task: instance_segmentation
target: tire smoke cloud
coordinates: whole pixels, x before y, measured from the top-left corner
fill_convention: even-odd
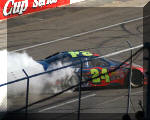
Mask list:
[[[65,81],[69,81],[69,80],[74,74],[74,69],[70,67],[63,69],[49,73],[30,78],[30,82],[29,91],[30,96],[35,95],[47,94],[52,94],[56,93],[60,91],[65,87],[68,87],[68,83]],[[2,77],[6,77],[7,75],[7,80],[3,81],[1,79],[0,84],[1,84],[19,79],[25,77],[26,77],[23,71],[22,70],[24,69],[28,75],[28,76],[44,72],[43,66],[35,60],[25,52],[21,53],[11,53],[5,50],[6,51],[0,51],[0,54],[5,54],[6,59],[7,63],[7,66],[5,66],[7,69],[7,73]],[[0,99],[0,107],[1,105],[0,109],[5,107],[4,106],[3,107],[5,101],[6,104],[7,97],[9,100],[11,105],[11,99],[15,99],[15,97],[22,96],[24,96],[26,92],[26,86],[27,82],[26,80],[22,80],[24,81],[17,82],[6,86],[0,87],[0,91],[4,91],[5,88],[5,92],[2,93],[4,94],[0,96],[3,99]],[[68,63],[62,64],[62,62],[60,61],[58,61],[53,63],[49,66],[48,70],[50,70],[62,67],[67,65],[71,63]]]

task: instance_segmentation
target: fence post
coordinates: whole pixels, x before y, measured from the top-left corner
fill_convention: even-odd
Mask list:
[[[128,96],[127,109],[127,115],[129,113],[131,101],[131,95],[130,97],[131,93],[131,87],[132,73],[132,64],[133,60],[132,55],[133,52],[132,49],[131,50],[130,55],[131,53],[130,57],[131,55],[130,66],[129,74],[128,87]],[[133,48],[132,47],[131,43],[128,41],[127,42],[130,48]]]
[[[146,116],[146,120],[150,120],[150,113],[149,115],[150,109],[150,43],[145,43],[144,46],[148,51],[148,57],[146,57],[144,56],[145,59],[148,60],[148,69],[147,74],[148,78],[147,82],[148,84],[147,83],[146,96],[146,111],[145,116],[146,114],[145,118]]]
[[[80,120],[80,112],[81,98],[81,89],[82,75],[82,67],[83,69],[82,57],[80,61],[81,61],[81,68],[80,73],[79,86],[79,92],[78,105],[78,120]]]
[[[27,82],[26,95],[26,107],[25,112],[27,116],[28,111],[28,107],[29,95],[29,77],[25,70],[23,68],[23,71],[25,74],[27,78]]]

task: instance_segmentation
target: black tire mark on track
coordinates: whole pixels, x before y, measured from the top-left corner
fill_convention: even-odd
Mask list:
[[[141,34],[143,34],[143,32],[139,30],[144,26],[142,25],[138,25],[140,26],[137,26],[136,30]]]

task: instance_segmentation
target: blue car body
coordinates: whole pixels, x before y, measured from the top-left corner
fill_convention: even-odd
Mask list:
[[[81,59],[83,63],[82,69],[84,77],[84,78],[89,79],[90,79],[99,80],[98,84],[97,84],[90,82],[89,83],[87,86],[97,86],[118,85],[125,85],[128,78],[129,68],[129,64],[127,63],[122,66],[121,67],[121,68],[112,73],[109,73],[109,70],[110,71],[119,65],[120,65],[121,62],[120,61],[110,60],[112,59],[98,58],[99,56],[100,58],[99,54],[94,54],[89,52],[83,51],[71,51],[69,52],[65,51],[67,52],[62,52],[49,56],[43,60],[38,61],[43,67],[46,72],[51,65],[51,64],[56,63],[61,60],[62,64],[67,63],[72,63],[74,64],[70,67],[77,68],[76,71],[75,71],[78,76],[79,77],[80,77],[81,65]],[[132,67],[134,74],[133,73],[134,78],[138,79],[138,83],[136,79],[135,81],[135,85],[133,86],[140,86],[142,83],[143,72],[143,68],[135,65],[136,66],[132,66]],[[105,74],[105,76],[101,76],[101,78],[97,78],[95,79],[94,76],[98,76],[101,74]],[[139,78],[134,77],[138,75],[135,74],[140,74]]]

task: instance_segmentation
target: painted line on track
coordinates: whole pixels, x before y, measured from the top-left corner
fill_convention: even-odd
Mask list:
[[[145,91],[137,91],[139,92],[135,92],[131,93],[131,95],[140,94],[138,93],[143,93]]]
[[[123,96],[118,97],[114,99],[106,101],[102,103],[99,104],[101,105],[113,102],[121,99],[125,97],[127,95],[123,95]],[[138,93],[143,93],[143,91],[137,91],[139,92],[135,92],[131,93],[131,95],[140,94]]]
[[[67,104],[74,103],[72,102],[77,102],[79,100],[77,99],[73,99],[73,100],[65,102],[61,104],[56,105],[51,107],[46,108],[39,111],[37,112],[41,112],[53,109],[59,107],[63,106]],[[90,97],[96,96],[96,94],[91,94],[86,96],[85,96],[81,98],[82,100]]]
[[[98,57],[94,58],[96,59],[103,58],[105,57],[105,58],[113,56],[121,53],[128,52],[128,51],[140,48],[144,47],[143,46],[143,44],[137,46],[130,48],[129,48],[122,50],[116,52],[110,53],[109,54]]]
[[[98,28],[96,29],[85,32],[79,33],[71,36],[65,37],[58,39],[46,42],[34,45],[27,47],[26,47],[19,49],[11,51],[12,52],[16,52],[29,49],[41,46],[49,44],[60,41],[66,40],[72,38],[77,37],[88,34],[103,30],[114,27],[124,24],[136,21],[141,20],[144,18],[149,17],[150,17],[150,15],[144,17],[140,17],[126,21],[122,22],[107,26]]]
[[[61,104],[60,104],[46,108],[38,111],[38,112],[42,112],[53,109],[59,107],[66,105],[71,103],[76,102],[79,100],[77,99],[73,99],[75,100],[68,101]],[[101,103],[99,104],[101,105],[109,103],[114,102],[121,99],[125,97],[125,95],[118,97],[114,99],[109,100]],[[92,95],[85,96],[81,98],[82,100],[87,98],[96,96],[96,94],[90,94]],[[139,92],[135,92],[131,93],[131,95],[140,94],[138,93],[143,93],[143,91],[137,91]]]

